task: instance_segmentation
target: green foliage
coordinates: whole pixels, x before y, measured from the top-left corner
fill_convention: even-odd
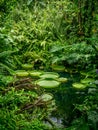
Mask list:
[[[53,63],[60,63],[65,62],[65,67],[67,63],[68,64],[71,65],[71,66],[75,64],[76,67],[79,68],[77,67],[82,68],[80,69],[87,67],[85,68],[90,68],[90,67],[95,65],[96,67],[96,63],[92,65],[92,63],[95,59],[95,58],[97,55],[95,49],[91,46],[93,45],[89,45],[84,42],[80,42],[82,43],[77,43],[69,45],[65,43],[64,45],[60,43],[55,43],[52,47],[50,51],[52,58],[51,56],[52,62]]]
[[[19,129],[24,130],[28,130],[26,129],[31,130],[31,129],[34,130],[46,130],[49,128],[37,119],[35,119],[31,121],[26,120],[23,114],[17,115],[14,114],[14,111],[11,111],[11,112],[7,110],[6,111],[4,110],[1,111],[0,109],[0,129],[5,130],[9,130],[7,129],[14,130],[18,130]]]
[[[0,98],[0,105],[1,109],[0,110],[0,129],[2,129],[9,130],[7,129],[16,130],[21,129],[25,130],[27,129],[32,130],[30,129],[39,130],[45,130],[49,129],[42,121],[46,115],[47,117],[50,112],[50,110],[47,110],[51,108],[51,106],[50,106],[47,108],[41,108],[40,106],[41,100],[38,99],[38,96],[36,92],[28,91],[28,92],[23,90],[15,91],[15,89],[13,88],[5,94],[7,95],[1,95]],[[39,103],[38,107],[37,104],[37,103]],[[34,103],[35,105],[31,104]],[[30,107],[31,105],[31,109]]]
[[[97,92],[98,90],[96,86],[95,88],[91,86],[88,90],[88,93],[86,97],[85,95],[85,98],[82,104],[78,104],[78,106],[76,103],[76,109],[77,109],[82,112],[82,117],[85,117],[85,124],[87,121],[87,124],[90,128],[91,130],[93,128],[95,130],[97,129],[98,117],[98,110],[97,112],[98,102],[97,104],[98,99]]]
[[[1,45],[0,50],[0,69],[1,73],[5,74],[6,75],[8,73],[13,74],[13,69],[17,68],[16,67],[15,62],[14,64],[13,59],[11,55],[13,55],[17,52],[16,51],[13,47],[12,42],[12,40],[8,34],[8,30],[7,29],[2,27],[0,31],[0,41]]]

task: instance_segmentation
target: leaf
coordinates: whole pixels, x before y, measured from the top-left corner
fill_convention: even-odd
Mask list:
[[[47,79],[56,79],[60,76],[59,75],[58,73],[50,72],[45,72],[44,74],[40,75],[40,78]]]
[[[41,98],[44,102],[45,102],[49,101],[53,99],[53,95],[49,93],[46,93],[42,95]]]
[[[72,86],[77,89],[82,89],[86,88],[86,85],[85,85],[81,83],[73,83]]]
[[[65,68],[64,66],[57,65],[53,65],[52,68],[54,71],[58,71],[62,72],[66,69]]]
[[[6,65],[2,63],[0,63],[0,65],[2,68],[3,70],[3,68],[6,69],[12,76],[14,73],[14,71]]]
[[[28,69],[32,69],[33,68],[33,64],[22,64],[22,68],[27,70]]]
[[[54,80],[50,80],[45,79],[37,81],[37,85],[39,85],[41,87],[49,89],[50,88],[55,88],[59,86],[60,84],[60,82]]]
[[[53,53],[59,51],[60,51],[65,47],[63,46],[59,45],[55,45],[51,48],[50,52]]]
[[[16,76],[20,77],[24,77],[29,75],[29,73],[24,70],[18,70],[15,72]]]
[[[28,7],[32,2],[33,0],[28,0],[27,3]]]
[[[15,52],[13,51],[4,51],[0,53],[0,58],[9,56],[10,55]]]
[[[30,76],[33,77],[37,78],[38,77],[39,78],[42,73],[43,75],[43,72],[39,71],[29,71]]]

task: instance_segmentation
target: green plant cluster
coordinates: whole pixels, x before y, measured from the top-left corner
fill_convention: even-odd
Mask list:
[[[23,105],[26,103],[29,104],[29,103],[32,99],[32,103],[34,101],[37,96],[37,94],[33,92],[25,92],[24,90],[16,91],[14,90],[16,89],[12,89],[7,93],[5,94],[7,95],[2,96],[1,94],[0,99],[0,109],[1,107],[0,112],[0,129],[4,130],[8,130],[8,129],[12,130],[16,129],[14,130],[20,130],[18,129],[24,130],[28,129],[29,130],[33,129],[36,130],[44,130],[48,129],[47,126],[46,126],[42,123],[40,119],[37,119],[36,114],[38,112],[37,110],[33,110],[34,112],[34,113],[30,115],[28,112],[23,112],[25,113],[19,112],[18,112],[22,106]],[[38,114],[42,114],[40,110],[39,111],[40,113]],[[34,109],[33,106],[31,109]]]
[[[52,110],[53,112],[56,106],[52,95],[46,93],[37,86],[34,84],[33,84],[31,79],[29,78],[22,78],[24,77],[17,79],[19,78],[10,79],[10,77],[9,75],[8,82],[8,86],[6,89],[2,87],[0,87],[0,125],[0,129],[4,129],[6,130],[10,129],[12,130],[27,129],[32,130],[30,129],[39,130],[44,130],[51,129],[43,122],[47,121],[54,127],[56,126],[48,119],[51,114]]]

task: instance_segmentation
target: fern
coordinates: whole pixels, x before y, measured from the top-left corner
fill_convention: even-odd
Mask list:
[[[82,43],[68,44],[70,45],[66,44],[61,44],[63,43],[59,44],[61,43],[55,44],[53,45],[50,50],[51,55],[52,63],[59,63],[63,61],[65,61],[70,64],[75,64],[75,63],[83,65],[86,64],[91,64],[91,63],[96,55],[95,49],[91,46],[93,45],[89,45],[84,42],[80,42]]]
[[[13,51],[4,51],[0,53],[0,58],[8,57],[9,56],[13,53],[15,52]]]
[[[5,71],[3,70],[6,70],[5,73],[9,72],[12,76],[14,73],[14,72],[11,68],[6,65],[2,63],[0,63],[0,71],[3,72]]]

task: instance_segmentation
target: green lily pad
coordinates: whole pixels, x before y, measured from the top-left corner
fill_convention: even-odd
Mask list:
[[[35,83],[41,87],[46,88],[55,88],[59,86],[60,84],[61,83],[55,80],[51,80],[43,79],[36,82],[38,83]]]
[[[56,79],[60,76],[59,75],[58,73],[50,72],[45,72],[44,74],[40,75],[40,78],[47,79]]]
[[[33,64],[22,64],[22,68],[27,70],[28,69],[32,69],[33,68]]]
[[[42,101],[47,102],[52,100],[53,99],[53,95],[49,93],[46,93],[41,96]]]
[[[86,85],[85,85],[81,83],[73,83],[72,86],[77,89],[82,89],[86,88]]]
[[[26,77],[30,74],[24,70],[17,70],[15,73],[17,77]]]
[[[38,71],[33,71],[29,72],[29,73],[31,77],[36,77],[34,78],[40,77],[40,75],[44,72]]]
[[[57,65],[53,65],[52,68],[54,71],[58,71],[61,72],[65,71],[65,67],[63,66]]]
[[[86,78],[80,81],[82,82],[80,83],[87,84],[94,82],[94,79],[90,78]]]
[[[59,78],[58,78],[57,82],[58,81],[63,83],[68,81],[68,79],[63,77]]]

